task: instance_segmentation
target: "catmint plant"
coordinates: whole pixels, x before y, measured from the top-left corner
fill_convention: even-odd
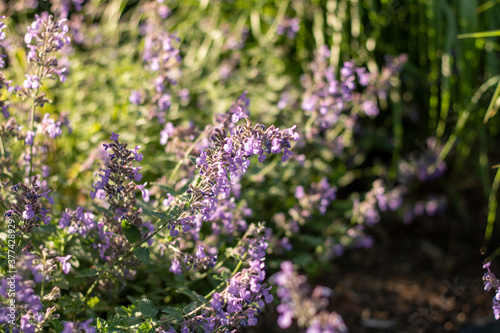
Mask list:
[[[142,217],[142,208],[137,208],[136,192],[140,191],[144,199],[148,199],[148,190],[145,184],[137,185],[142,180],[141,167],[134,167],[133,162],[141,162],[144,156],[139,152],[140,146],[136,146],[133,150],[127,149],[127,144],[120,143],[118,134],[113,133],[110,144],[103,144],[105,150],[110,150],[109,158],[99,174],[100,180],[93,184],[90,193],[90,198],[102,204],[102,208],[106,211],[103,219],[98,219],[92,212],[85,212],[81,206],[74,211],[67,209],[59,223],[60,227],[67,227],[70,234],[76,233],[86,237],[96,237],[92,245],[99,254],[100,260],[114,262],[131,251],[132,245],[148,236],[154,229],[150,222],[145,222]],[[130,278],[134,276],[133,267],[138,265],[138,260],[134,257],[129,257],[120,261],[120,266],[114,266],[114,274],[119,277],[126,277]]]
[[[290,327],[293,319],[297,319],[298,326],[305,329],[307,333],[318,332],[346,332],[348,331],[340,315],[334,312],[328,312],[326,309],[328,305],[328,298],[332,296],[332,290],[326,287],[316,286],[312,292],[307,282],[307,278],[303,275],[299,275],[290,261],[283,261],[281,264],[281,270],[270,278],[278,286],[277,293],[281,303],[277,308],[279,314],[278,325],[283,329]]]

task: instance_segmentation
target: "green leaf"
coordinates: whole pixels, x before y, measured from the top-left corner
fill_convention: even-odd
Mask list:
[[[498,84],[489,105],[485,116],[483,122],[487,123],[489,119],[495,115],[497,113],[499,105],[498,100],[500,96],[500,80]]]
[[[105,320],[101,318],[98,317],[97,320],[97,327],[98,329],[102,329],[106,327],[107,325]]]
[[[117,314],[115,314],[112,319],[111,322],[112,325],[117,325],[119,324],[121,319],[119,315]]]
[[[160,212],[156,212],[152,211],[151,214],[152,215],[164,221],[169,220],[169,216],[168,216],[165,214]]]
[[[176,290],[177,293],[181,293],[187,295],[190,299],[194,301],[198,301],[204,303],[206,303],[206,299],[201,295],[194,291],[193,291],[186,287],[181,287]]]
[[[59,281],[57,285],[62,289],[67,290],[70,288],[68,280],[64,279],[60,280],[62,281]]]
[[[49,321],[49,323],[50,327],[54,328],[58,332],[63,330],[64,328],[63,324],[57,319],[53,319]]]
[[[204,296],[201,295],[195,292],[198,302],[199,300],[201,303],[205,303],[207,302]]]
[[[137,332],[141,333],[145,333],[154,332],[153,328],[151,323],[147,322],[145,322],[141,324],[137,331]]]
[[[7,179],[12,179],[12,175],[1,172],[0,173],[0,178]]]
[[[183,317],[183,310],[180,308],[178,307],[168,306],[164,308],[163,307],[162,312],[172,315],[176,320],[181,321],[182,321]]]
[[[139,304],[139,308],[143,316],[151,318],[155,317],[158,312],[158,310],[151,300],[148,299],[148,298],[144,298],[140,300]]]
[[[227,280],[230,278],[231,274],[232,273],[228,270],[223,270],[221,273],[221,275],[222,279]]]
[[[198,301],[194,301],[190,303],[183,309],[183,311],[186,315],[187,314],[191,313],[193,311],[198,307],[201,305]]]
[[[176,217],[182,210],[183,209],[179,206],[175,206],[169,211],[168,215],[168,219],[172,219]]]
[[[123,322],[127,325],[130,326],[138,324],[141,322],[142,322],[142,317],[133,315],[131,315],[131,316],[123,318]]]
[[[126,317],[129,316],[129,313],[127,312],[125,307],[123,306],[119,307],[115,307],[115,312],[120,316]]]
[[[140,247],[140,248],[134,250],[134,253],[137,258],[142,262],[146,264],[150,262],[150,258],[149,253],[150,255],[149,249],[144,247]]]
[[[468,38],[478,38],[491,37],[495,37],[500,36],[500,30],[494,30],[492,31],[485,31],[473,33],[461,34],[457,35],[458,40],[459,39]]]
[[[132,244],[134,244],[138,242],[141,238],[141,233],[137,227],[133,225],[130,224],[127,220],[123,220],[121,226],[124,234],[128,241]]]
[[[92,269],[86,269],[76,274],[76,278],[89,277],[93,277],[97,275],[98,275],[98,273],[96,269],[90,268]]]

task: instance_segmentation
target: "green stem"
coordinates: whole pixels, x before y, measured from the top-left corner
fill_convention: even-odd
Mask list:
[[[305,126],[304,127],[304,133],[310,132],[309,131],[317,117],[317,115],[318,114],[314,113],[313,114],[308,120]]]
[[[7,157],[4,145],[3,137],[1,135],[0,138],[0,153],[2,157]]]

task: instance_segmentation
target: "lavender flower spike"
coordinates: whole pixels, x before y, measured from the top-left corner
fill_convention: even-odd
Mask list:
[[[293,318],[297,318],[300,327],[307,328],[307,332],[325,332],[340,333],[348,331],[340,315],[334,312],[330,313],[326,310],[328,303],[327,298],[331,296],[331,290],[328,288],[317,286],[310,295],[306,277],[297,273],[290,261],[285,261],[281,263],[281,271],[272,276],[270,280],[278,286],[277,294],[282,303],[277,307],[277,311],[281,314],[278,318],[278,325],[284,329],[290,326]]]

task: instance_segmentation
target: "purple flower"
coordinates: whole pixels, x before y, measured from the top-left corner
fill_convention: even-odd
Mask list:
[[[71,215],[69,213],[65,212],[63,212],[59,223],[59,227],[62,228],[69,226],[70,224]]]
[[[161,145],[165,145],[170,137],[174,134],[174,131],[175,129],[172,123],[171,122],[167,122],[165,125],[164,129],[160,132],[161,137],[160,138],[160,143]]]
[[[142,94],[138,91],[132,91],[131,95],[129,97],[129,102],[135,105],[139,105],[141,104]]]
[[[112,136],[109,138],[116,143],[119,137],[119,135],[114,133],[115,132],[112,132]]]
[[[50,118],[50,114],[46,113],[44,117],[41,122],[42,128],[42,133],[44,134],[48,134],[50,138],[56,138],[62,135],[62,126],[66,126],[70,130],[69,126],[69,122],[67,118],[67,114],[61,114],[57,122]]]
[[[133,152],[134,152],[135,157],[136,161],[141,162],[143,158],[143,155],[140,153],[138,153],[138,149],[142,148],[140,147],[142,146],[136,146]]]
[[[22,214],[23,218],[27,219],[31,219],[33,218],[35,214],[33,210],[32,205],[25,205],[25,210]]]
[[[48,225],[50,223],[51,219],[51,217],[47,215],[48,210],[46,210],[42,208],[41,212],[40,212],[42,219],[43,224]]]
[[[180,264],[178,260],[176,259],[174,259],[170,268],[169,269],[172,273],[177,274],[182,274],[182,272],[180,268]]]
[[[64,322],[63,325],[63,331],[60,333],[72,333],[76,330],[76,326],[75,323],[71,322]]]
[[[289,157],[293,155],[293,151],[292,153],[288,148],[285,148],[283,152],[282,162],[286,162],[289,158]]]
[[[52,190],[47,190],[49,191],[40,194],[40,196],[41,196],[47,199],[48,202],[53,205],[54,204],[54,200],[52,196],[48,197],[48,195],[51,191]]]
[[[44,178],[48,178],[50,175],[50,169],[48,165],[43,165],[42,168],[42,175]]]
[[[163,202],[163,206],[168,207],[172,202],[174,198],[170,193],[167,193],[166,197]]]
[[[363,110],[366,115],[373,117],[377,116],[379,112],[379,110],[376,104],[376,103],[371,100],[367,100],[363,102],[362,107]]]
[[[85,333],[96,333],[96,328],[90,326],[90,325],[93,321],[93,319],[88,319],[87,321],[81,322],[79,326],[83,329]]]
[[[68,274],[71,268],[71,264],[68,262],[72,255],[68,255],[64,257],[56,257],[56,258],[61,264],[62,269],[63,273]]]
[[[197,248],[196,255],[198,259],[202,259],[206,257],[206,255],[203,250],[205,248],[201,245],[197,246]]]
[[[133,169],[133,179],[137,182],[141,181],[143,176],[141,175],[143,174],[137,172],[143,167],[138,167]]]
[[[241,106],[238,106],[233,109],[232,110],[233,114],[231,119],[233,123],[235,123],[239,122],[240,119],[248,117]]]
[[[305,195],[304,188],[303,186],[297,186],[295,190],[295,198],[299,199],[298,200],[302,199]]]
[[[158,101],[158,106],[160,111],[167,111],[171,104],[171,96],[167,94],[163,94]]]
[[[221,298],[219,294],[220,293],[214,293],[212,300],[210,304],[213,309],[217,310],[221,308],[222,306]]]
[[[33,131],[28,131],[25,139],[25,144],[29,146],[33,145],[35,134]]]
[[[36,90],[39,88],[40,88],[40,79],[38,76],[34,75],[25,74],[26,78],[23,83],[23,86],[25,89]]]
[[[496,320],[500,319],[500,302],[499,302],[495,299],[493,299],[493,305],[492,307],[494,314]]]
[[[293,265],[289,260],[281,263],[281,271],[270,278],[278,285],[277,294],[282,303],[276,308],[279,314],[278,321],[278,325],[283,329],[290,327],[293,318],[299,318],[298,325],[303,328],[308,328],[308,332],[347,332],[347,329],[343,322],[341,317],[335,312],[329,313],[326,309],[328,305],[327,298],[331,296],[331,290],[328,288],[317,286],[312,293],[312,295],[309,295],[310,288],[305,277],[300,275],[293,269]]]
[[[149,190],[146,188],[145,187],[147,184],[147,182],[142,185],[137,185],[137,188],[142,192],[142,196],[145,202],[149,202],[150,198],[149,194]]]
[[[288,312],[285,306],[279,305],[278,308],[278,312],[283,311],[278,318],[278,326],[283,329],[290,327],[292,320],[292,314],[289,310]]]
[[[36,326],[30,323],[30,318],[29,314],[28,314],[21,316],[20,325],[20,329],[25,333],[34,333],[36,328]]]

